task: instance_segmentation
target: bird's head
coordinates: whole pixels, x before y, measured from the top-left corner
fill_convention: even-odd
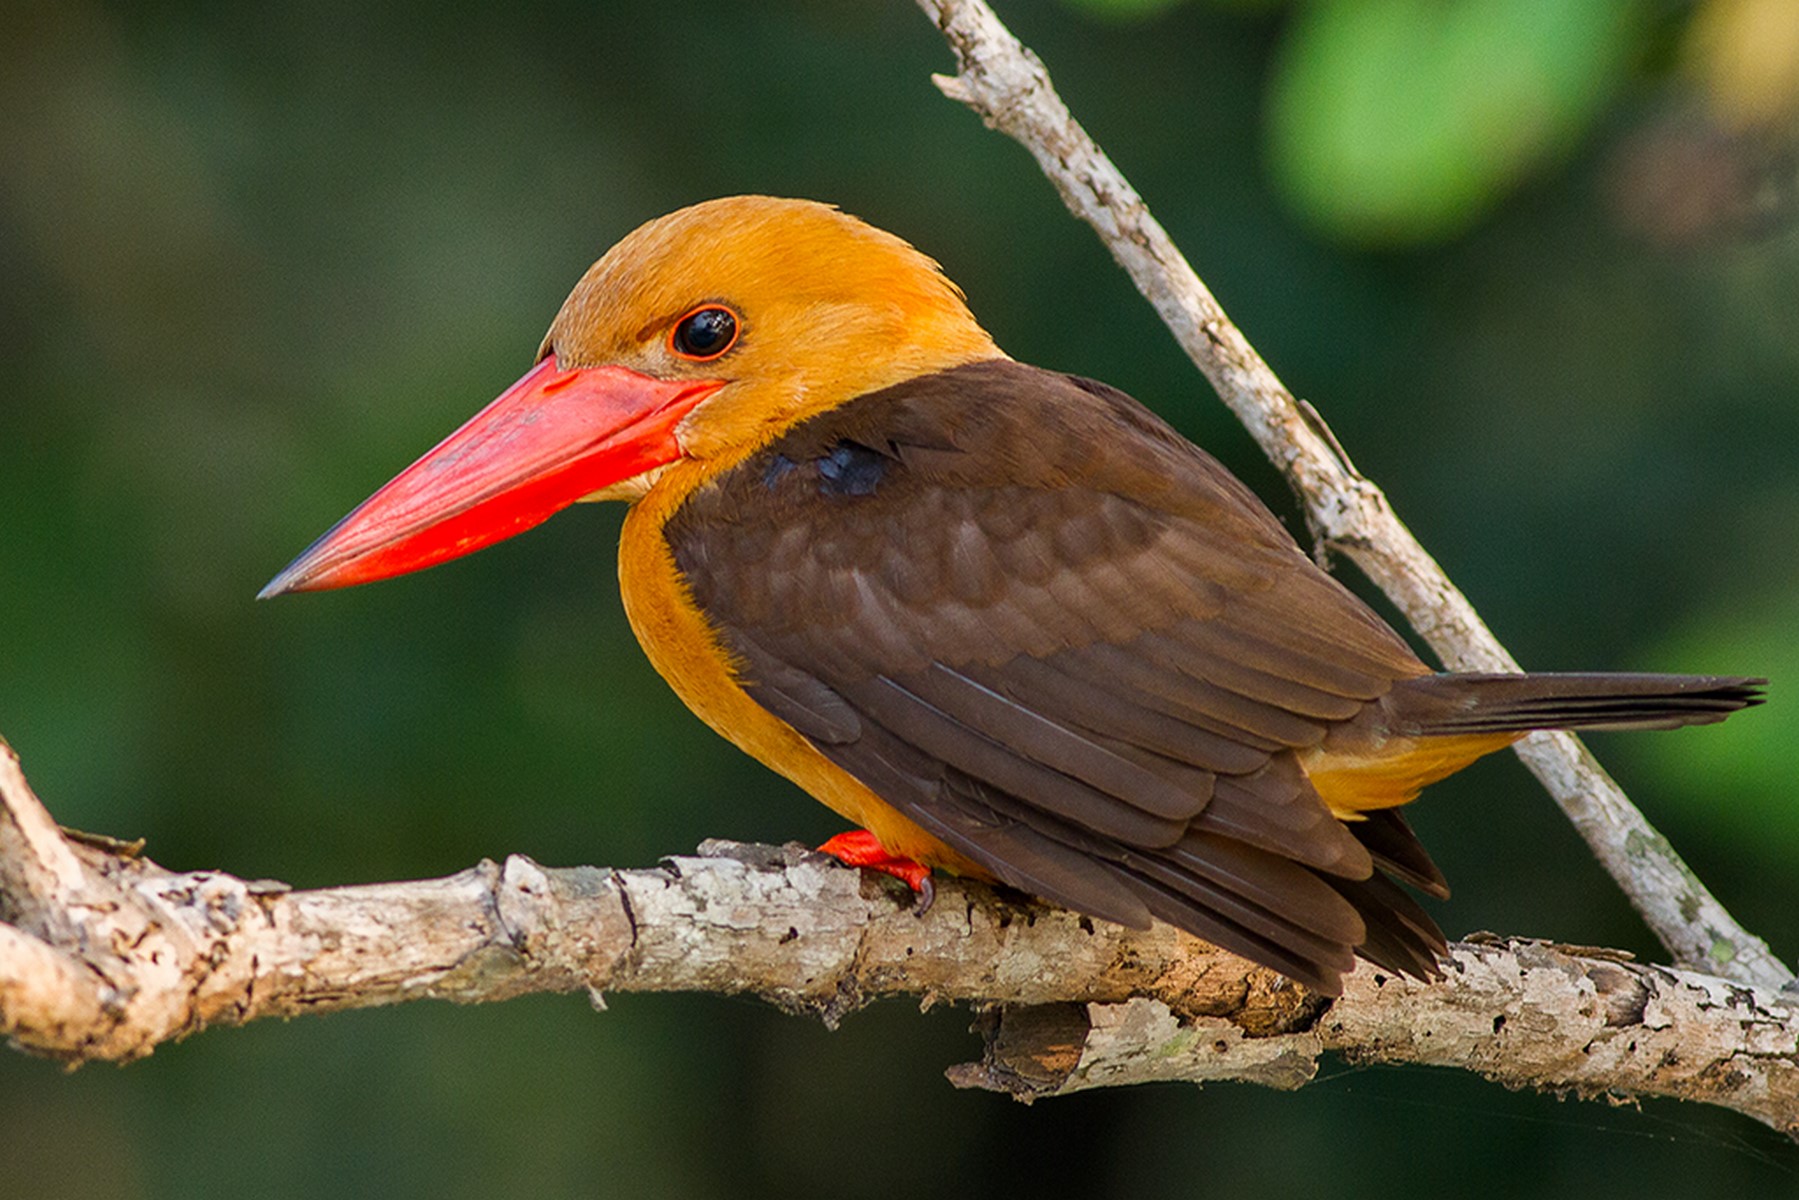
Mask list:
[[[676,463],[720,471],[761,447],[799,420],[917,375],[1001,355],[934,262],[898,238],[820,203],[764,197],[734,197],[698,204],[646,223],[616,245],[584,274],[552,323],[534,367],[481,412],[366,500],[272,580],[261,596],[371,582],[459,557],[535,526],[576,500],[640,498]]]

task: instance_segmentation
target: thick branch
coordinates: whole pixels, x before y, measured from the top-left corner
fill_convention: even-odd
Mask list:
[[[1356,471],[1314,409],[1295,400],[1223,311],[1134,189],[1069,113],[1040,60],[1008,31],[984,0],[918,0],[946,37],[960,64],[956,77],[935,77],[938,88],[1029,149],[1072,213],[1092,226],[1191,358],[1296,489],[1319,547],[1341,550],[1385,593],[1450,670],[1518,671],[1518,664],[1487,628],[1473,607],[1397,517],[1382,491]],[[1565,812],[1677,963],[1768,987],[1781,987],[1794,974],[1729,914],[1577,739],[1566,733],[1538,733],[1517,744],[1517,752]]]
[[[1311,1079],[1326,1049],[1358,1059],[1460,1066],[1508,1084],[1591,1095],[1670,1096],[1720,1105],[1799,1135],[1799,1015],[1781,995],[1704,976],[1529,942],[1457,944],[1447,979],[1427,986],[1358,968],[1335,1003],[1165,925],[1141,934],[959,880],[944,880],[931,911],[919,916],[896,887],[804,850],[720,844],[650,870],[548,869],[520,856],[439,879],[300,892],[211,871],[172,873],[143,858],[64,841],[6,752],[0,756],[0,871],[9,923],[0,924],[0,1028],[17,1047],[70,1061],[127,1060],[210,1025],[435,997],[472,1004],[546,990],[745,992],[833,1022],[874,998],[896,994],[982,1007],[987,1060],[951,1071],[957,1084],[1001,1089],[1026,1098],[1151,1079],[1238,1079],[1294,1088]],[[62,865],[33,875],[23,868],[44,857]]]

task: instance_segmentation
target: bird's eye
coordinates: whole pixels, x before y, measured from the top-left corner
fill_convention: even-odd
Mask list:
[[[669,347],[681,357],[700,362],[715,360],[732,348],[739,336],[739,322],[734,312],[723,306],[712,304],[694,309],[677,322],[670,333]]]

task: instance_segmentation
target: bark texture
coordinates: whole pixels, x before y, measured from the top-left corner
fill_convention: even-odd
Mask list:
[[[901,886],[802,849],[715,843],[651,869],[547,868],[519,855],[438,879],[303,891],[214,871],[172,872],[133,852],[66,839],[32,793],[9,750],[0,756],[0,1028],[17,1048],[69,1062],[134,1059],[208,1026],[429,998],[476,1004],[541,991],[647,991],[746,993],[833,1024],[875,998],[900,995],[974,1005],[985,1041],[983,1062],[951,1069],[952,1081],[1031,1098],[1152,1080],[1242,1080],[1291,1089],[1310,1080],[1326,1050],[1357,1060],[1460,1066],[1511,1086],[1610,1096],[1667,1096],[1720,1105],[1799,1136],[1799,1013],[1791,996],[1685,971],[1638,965],[1617,954],[1513,940],[1455,944],[1445,980],[1425,985],[1360,966],[1334,1003],[1166,925],[1141,933],[949,878],[922,915]]]

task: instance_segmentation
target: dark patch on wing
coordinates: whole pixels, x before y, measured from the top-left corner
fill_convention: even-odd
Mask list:
[[[815,457],[798,460],[780,451],[762,456],[761,480],[764,487],[771,491],[793,485],[815,487],[817,494],[829,497],[861,497],[873,495],[895,459],[872,448],[845,439]]]
[[[741,661],[747,692],[917,824],[1010,883],[1056,902],[1131,925],[1158,916],[1330,992],[1357,947],[1395,970],[1426,971],[1441,935],[1376,885],[1375,860],[1425,881],[1427,860],[1384,822],[1369,847],[1326,809],[1293,755],[1426,669],[1381,620],[1310,561],[1267,510],[1217,463],[1123,394],[1102,385],[999,360],[923,377],[804,422],[688,499],[665,532],[696,602]]]
[[[783,454],[776,453],[768,457],[763,476],[765,486],[771,489],[775,487],[788,475],[798,468],[798,464]]]
[[[828,453],[816,461],[820,493],[826,495],[853,496],[873,495],[892,461],[877,451],[850,441],[843,441],[832,447]]]

